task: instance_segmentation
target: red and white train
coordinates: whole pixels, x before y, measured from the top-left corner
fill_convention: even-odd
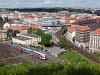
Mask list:
[[[46,54],[36,51],[26,48],[18,46],[14,44],[12,44],[11,47],[15,49],[16,47],[16,50],[20,50],[19,51],[24,53],[33,55],[34,57],[39,58],[44,60],[48,59],[46,58]]]

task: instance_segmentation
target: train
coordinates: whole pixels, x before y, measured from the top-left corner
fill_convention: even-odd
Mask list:
[[[39,58],[44,60],[48,59],[46,57],[46,54],[36,51],[35,51],[31,49],[26,48],[13,44],[10,46],[15,50],[17,50],[26,54],[28,54],[32,55],[37,58]]]

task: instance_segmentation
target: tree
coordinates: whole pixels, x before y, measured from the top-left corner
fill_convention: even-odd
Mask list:
[[[36,34],[41,36],[45,34],[43,30],[39,29],[37,29],[36,32]]]
[[[41,42],[38,43],[47,47],[49,47],[53,45],[54,44],[50,41],[52,38],[53,37],[49,34],[44,33],[44,31],[40,29],[34,30],[36,29],[33,30],[31,26],[28,30],[28,33],[33,34],[31,33],[41,36]]]
[[[53,44],[52,43],[50,40],[52,39],[52,36],[49,34],[45,34],[41,36],[41,44],[47,47],[49,47]]]
[[[28,28],[28,33],[32,34],[33,32],[33,28],[31,27]]]
[[[5,16],[4,21],[9,21],[8,17],[6,17]]]
[[[75,37],[74,38],[73,36],[72,41],[75,42]]]
[[[8,29],[7,32],[7,38],[11,38],[13,35],[13,30],[12,29]]]
[[[21,32],[19,30],[15,30],[14,32],[13,30],[13,37],[17,36],[15,35]]]
[[[0,27],[3,27],[3,24],[4,22],[2,17],[0,17]]]

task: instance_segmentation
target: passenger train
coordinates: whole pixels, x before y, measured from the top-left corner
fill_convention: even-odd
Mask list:
[[[39,58],[45,60],[46,60],[46,54],[36,51],[26,48],[13,44],[12,43],[11,47],[16,50],[16,49],[20,51],[21,52],[28,54],[34,55],[34,57]]]

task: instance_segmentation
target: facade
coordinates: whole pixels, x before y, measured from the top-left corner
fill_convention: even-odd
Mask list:
[[[89,47],[90,33],[90,28],[86,26],[79,26],[76,28],[75,39],[75,45],[79,47],[84,49]]]
[[[21,44],[29,46],[29,45],[38,44],[40,41],[41,43],[41,37],[37,35],[33,34],[17,34],[17,37],[13,38],[12,39],[13,43]]]
[[[7,38],[7,34],[5,33],[8,31],[4,30],[0,30],[0,39],[4,39]]]
[[[93,19],[88,19],[78,20],[72,24],[76,25],[87,26],[91,28],[91,30],[97,30],[95,29],[100,28],[100,18],[97,18]]]
[[[67,38],[71,41],[73,41],[73,39],[75,36],[75,32],[76,28],[72,27],[68,29],[67,32]]]
[[[100,22],[97,22],[95,23],[83,24],[80,26],[87,26],[91,28],[91,30],[97,30],[95,29],[100,28]]]
[[[90,50],[93,52],[100,52],[100,29],[98,27],[98,29],[94,31],[90,34],[90,38],[89,49]]]
[[[28,28],[31,27],[34,29],[38,29],[38,25],[32,25],[28,26],[17,26],[5,27],[4,30],[12,29],[13,30],[19,30],[20,32],[20,34],[26,34],[28,32]]]

